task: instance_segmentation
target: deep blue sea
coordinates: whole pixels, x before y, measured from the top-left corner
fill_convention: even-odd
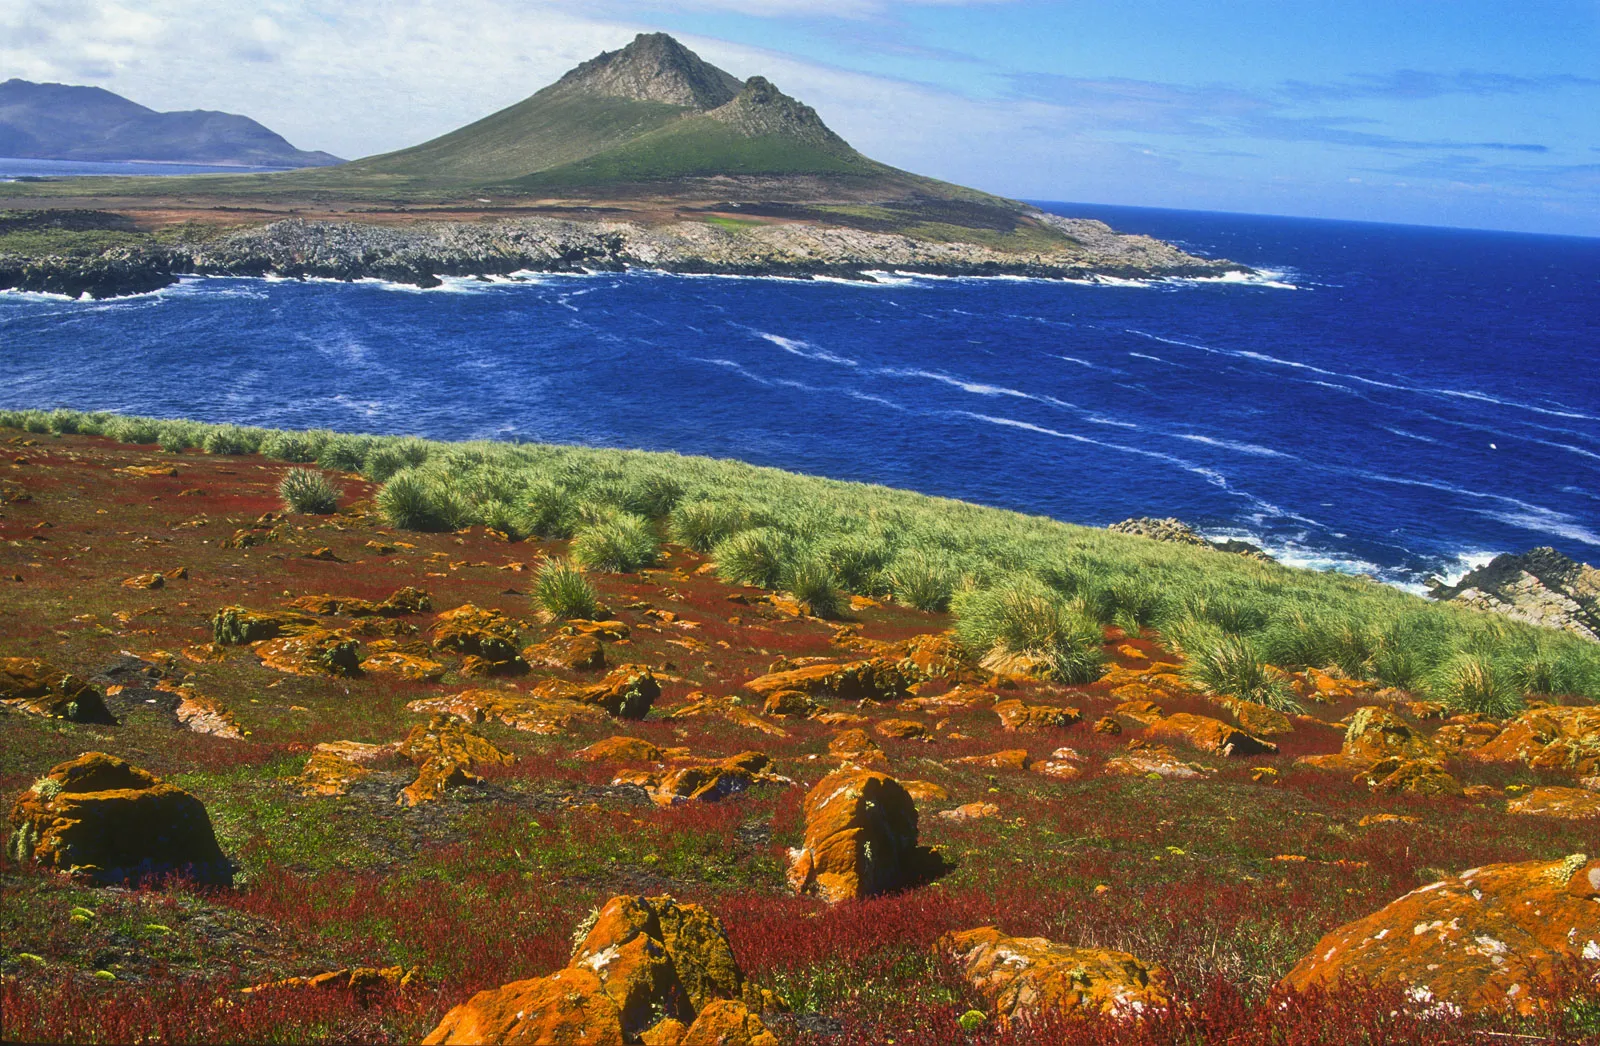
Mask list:
[[[68,406],[265,425],[672,449],[914,489],[1099,525],[1136,515],[1179,516],[1213,535],[1249,536],[1289,563],[1362,571],[1413,586],[1431,571],[1454,575],[1490,554],[1549,543],[1577,558],[1600,562],[1600,240],[1129,208],[1049,205],[1263,269],[1254,282],[1099,283],[911,278],[889,275],[873,284],[633,275],[530,276],[524,282],[455,280],[427,292],[388,284],[195,279],[153,295],[102,303],[0,294],[0,406]]]
[[[234,174],[278,171],[284,168],[231,165],[212,165],[149,161],[116,162],[55,160],[0,157],[0,181],[10,181],[18,178],[73,177],[92,175],[138,176],[228,173]]]

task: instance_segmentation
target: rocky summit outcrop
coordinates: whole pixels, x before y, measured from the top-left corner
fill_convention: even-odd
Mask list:
[[[1285,976],[1283,984],[1296,989],[1335,988],[1345,976],[1404,988],[1415,1002],[1469,1011],[1510,1009],[1526,1013],[1540,1005],[1540,987],[1573,966],[1584,975],[1600,974],[1600,862],[1579,853],[1564,860],[1488,865],[1418,888],[1375,913],[1330,932]]]
[[[543,1043],[714,1043],[729,1046],[776,1046],[777,1041],[757,1014],[781,1006],[774,996],[747,983],[735,959],[720,920],[699,905],[680,903],[671,898],[622,895],[611,898],[574,936],[578,942],[568,966],[546,977],[518,981],[478,994],[451,1010],[423,1041],[428,1044]]]
[[[1600,569],[1576,561],[1549,547],[1538,547],[1519,555],[1506,553],[1495,557],[1491,562],[1470,572],[1453,585],[1434,582],[1430,586],[1432,598],[1454,601],[1541,626],[1567,631],[1600,642]]]
[[[1109,949],[1073,947],[1038,937],[1026,938],[1010,937],[991,926],[943,935],[936,945],[936,953],[956,962],[963,977],[989,1001],[1001,1026],[1050,1014],[1133,1016],[1170,1005],[1171,978],[1163,967],[1143,961],[1128,953]]]
[[[119,758],[101,752],[90,752],[57,765],[17,798],[10,812],[8,846],[10,857],[20,863],[31,862],[100,885],[174,872],[186,874],[203,883],[231,883],[232,867],[219,848],[205,807],[198,798]]]
[[[1215,276],[1240,266],[1198,258],[1151,237],[1119,235],[1099,222],[1074,222],[1071,241],[1051,250],[1022,254],[980,244],[916,239],[899,234],[801,222],[725,227],[694,221],[652,226],[631,222],[579,222],[550,218],[524,218],[489,222],[420,222],[399,226],[291,219],[199,239],[112,248],[99,255],[0,256],[0,287],[103,298],[160,289],[185,274],[340,279],[377,278],[431,288],[445,276],[497,276],[523,272],[617,271],[630,268],[701,274],[871,279],[864,272],[889,270],[933,275],[1020,276],[1080,279],[1103,275],[1127,278],[1180,278]]]
[[[77,722],[114,723],[115,719],[106,707],[103,696],[90,684],[44,661],[34,658],[0,657],[0,707],[27,714],[71,720]]]
[[[906,789],[888,775],[875,771],[846,768],[826,776],[808,792],[804,804],[806,830],[801,848],[790,850],[789,884],[798,892],[816,895],[829,902],[867,897],[912,884],[925,874],[932,856],[917,845],[918,815],[914,801]]]

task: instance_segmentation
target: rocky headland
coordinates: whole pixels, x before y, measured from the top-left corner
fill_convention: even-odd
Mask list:
[[[1451,586],[1438,582],[1430,586],[1434,599],[1451,600],[1537,625],[1567,631],[1600,643],[1600,569],[1576,561],[1549,547],[1538,547],[1521,554],[1501,554],[1484,566],[1473,570]]]
[[[1027,253],[986,246],[805,222],[779,222],[731,227],[694,220],[654,226],[638,222],[524,218],[477,222],[429,221],[403,225],[290,219],[219,234],[150,241],[87,253],[68,252],[33,255],[0,253],[0,288],[102,298],[150,292],[172,284],[185,275],[347,279],[375,278],[425,287],[437,286],[443,276],[502,276],[520,272],[571,272],[643,269],[677,273],[865,280],[869,271],[892,271],[941,276],[1019,276],[1060,279],[1105,277],[1150,279],[1212,277],[1248,269],[1233,263],[1199,258],[1151,237],[1118,234],[1099,221],[1039,216],[1065,237],[1056,249]]]

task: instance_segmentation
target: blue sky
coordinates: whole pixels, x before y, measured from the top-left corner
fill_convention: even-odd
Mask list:
[[[740,77],[761,73],[811,104],[859,149],[901,167],[1022,197],[1600,235],[1600,4],[1594,0],[1329,3],[1312,0],[1059,2],[843,0],[431,0],[357,7],[328,0],[19,0],[0,15],[0,75],[100,84],[158,108],[221,108],[253,115],[300,145],[352,156],[408,145],[516,101],[598,50],[620,46],[639,30],[665,29]]]

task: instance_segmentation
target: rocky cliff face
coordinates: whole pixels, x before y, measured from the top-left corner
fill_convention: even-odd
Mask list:
[[[1600,570],[1575,561],[1550,547],[1539,547],[1520,555],[1504,554],[1465,576],[1455,585],[1434,584],[1431,594],[1435,599],[1449,599],[1537,625],[1569,631],[1594,641],[1600,641]]]
[[[769,81],[758,76],[750,78],[736,97],[708,114],[712,118],[731,125],[747,136],[782,135],[817,146],[838,151],[850,151],[850,146],[826,126],[813,108],[785,94]]]

